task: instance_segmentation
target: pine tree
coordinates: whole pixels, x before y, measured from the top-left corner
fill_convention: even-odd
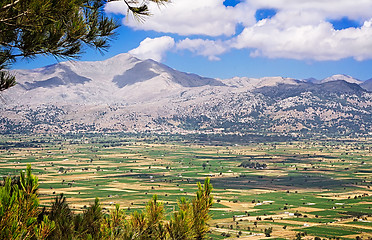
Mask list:
[[[93,239],[112,240],[116,239],[127,240],[145,240],[156,239],[163,240],[167,239],[178,240],[205,239],[209,229],[208,222],[210,218],[209,211],[213,200],[211,193],[212,188],[209,178],[205,180],[204,185],[198,184],[198,190],[195,198],[190,201],[183,198],[178,202],[178,209],[168,223],[165,219],[164,207],[155,194],[143,211],[132,213],[129,217],[117,204],[109,215],[104,216],[98,199],[81,214],[72,213],[65,198],[62,194],[57,197],[48,211],[40,211],[39,200],[37,193],[39,179],[31,174],[31,167],[28,166],[26,173],[22,172],[19,178],[12,179],[8,176],[0,188],[0,239]]]
[[[191,216],[192,212],[190,203],[184,198],[180,198],[182,199],[178,202],[179,211],[173,213],[173,218],[171,219],[166,227],[169,234],[171,240],[187,240],[192,239],[191,225],[192,227],[191,220],[192,222]]]
[[[73,214],[66,201],[66,196],[65,198],[63,194],[58,195],[60,196],[56,196],[55,201],[52,205],[51,207],[48,215],[50,220],[54,221],[55,223],[55,228],[50,234],[48,238],[49,239],[54,239],[56,240],[65,238],[66,239],[71,239],[73,235]]]
[[[83,214],[80,229],[80,233],[79,235],[84,239],[100,239],[101,235],[100,231],[101,225],[103,221],[103,215],[101,207],[98,198],[96,198],[94,204],[91,205]]]
[[[38,186],[39,186],[37,177],[31,174],[31,166],[27,165],[26,173],[22,171],[19,178],[14,181],[9,177],[4,180],[4,184],[0,188],[0,239],[45,239],[54,228],[54,222],[49,220],[47,216],[45,216],[39,225],[37,220],[40,213],[39,204],[39,199],[37,194]]]
[[[143,238],[141,239],[157,239],[162,240],[160,239],[165,239],[165,230],[162,224],[162,221],[164,217],[164,208],[162,203],[158,201],[158,199],[157,195],[154,195],[152,199],[147,203],[145,215],[147,220],[147,224],[146,229],[143,234]]]
[[[213,197],[211,196],[212,186],[210,183],[210,179],[206,178],[203,186],[198,182],[198,190],[196,193],[196,198],[192,202],[191,206],[192,210],[192,229],[194,234],[194,238],[198,240],[206,239],[204,238],[209,230],[208,220],[210,219],[209,210],[212,205],[213,201]]]
[[[124,237],[129,227],[126,219],[126,215],[124,210],[120,209],[120,205],[116,203],[115,208],[116,209],[111,210],[110,215],[106,216],[105,217],[101,226],[102,237],[100,238],[105,239],[132,239],[130,238],[126,238]]]

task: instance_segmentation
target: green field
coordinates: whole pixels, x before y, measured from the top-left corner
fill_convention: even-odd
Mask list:
[[[112,134],[90,134],[86,135],[41,136],[0,136],[0,176],[17,175],[31,163],[34,172],[39,178],[40,186],[39,193],[43,205],[48,206],[57,194],[64,193],[75,210],[81,211],[92,202],[95,197],[99,197],[107,211],[118,203],[130,212],[144,207],[153,194],[157,194],[169,214],[176,209],[177,201],[182,195],[187,198],[194,196],[197,182],[203,182],[205,177],[210,177],[213,186],[214,204],[212,209],[211,234],[212,239],[220,239],[237,237],[251,239],[265,238],[264,229],[273,227],[272,239],[294,239],[299,231],[311,239],[317,236],[323,238],[355,239],[358,235],[364,239],[372,236],[372,139],[348,139],[289,142],[236,144],[201,142],[195,142],[183,136],[136,136]]]

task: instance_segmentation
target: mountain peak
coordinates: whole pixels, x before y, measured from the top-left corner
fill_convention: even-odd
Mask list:
[[[112,61],[119,62],[134,62],[143,61],[134,56],[128,53],[121,53],[104,60],[105,61],[114,62]]]
[[[320,82],[322,83],[334,81],[341,80],[351,83],[361,84],[363,82],[358,79],[352,77],[348,75],[342,74],[337,74],[335,75],[334,75],[330,77],[324,79]]]
[[[29,103],[36,104],[40,102],[53,103],[61,103],[90,104],[110,102],[124,103],[125,102],[140,102],[151,99],[164,98],[192,88],[205,87],[225,86],[221,81],[211,78],[202,77],[195,74],[181,72],[153,60],[141,60],[127,53],[123,53],[107,59],[103,61],[71,61],[63,62],[37,69],[31,70],[13,70],[17,76],[18,85],[6,91],[5,95],[10,103],[20,104],[22,100],[11,96],[23,95],[27,95]]]
[[[335,75],[318,84],[308,81],[281,77],[249,78],[245,77],[222,80],[203,77],[194,74],[181,72],[152,60],[141,60],[129,54],[120,54],[106,60],[85,62],[75,61],[61,63],[34,70],[16,70],[18,85],[7,90],[2,94],[7,104],[0,106],[2,113],[0,117],[0,132],[11,131],[54,131],[58,132],[73,131],[144,131],[152,130],[182,132],[187,131],[206,131],[217,128],[222,128],[229,132],[252,132],[258,129],[298,133],[304,128],[321,133],[329,133],[322,130],[352,132],[358,129],[362,134],[371,132],[371,109],[364,106],[372,106],[371,94],[359,86],[368,89],[369,80],[360,85],[354,83],[358,80],[346,75]],[[353,96],[349,102],[349,96]]]

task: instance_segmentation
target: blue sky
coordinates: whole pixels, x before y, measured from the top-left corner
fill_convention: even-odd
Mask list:
[[[372,79],[372,1],[360,0],[330,0],[326,1],[310,0],[226,0],[173,0],[171,4],[159,8],[153,4],[149,5],[152,15],[143,23],[136,22],[132,16],[125,16],[126,8],[122,1],[113,2],[106,6],[106,12],[122,23],[117,36],[111,43],[111,48],[103,55],[92,49],[86,48],[80,59],[86,61],[102,60],[127,51],[142,59],[151,58],[178,70],[216,78],[230,78],[236,76],[258,77],[273,76],[291,77],[301,79],[313,77],[320,79],[336,74],[347,74],[362,80]],[[56,63],[56,59],[49,57],[39,57],[30,61],[19,60],[12,68],[34,68]]]

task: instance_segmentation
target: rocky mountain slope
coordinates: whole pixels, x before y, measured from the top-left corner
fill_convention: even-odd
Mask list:
[[[140,60],[128,54],[121,54],[107,60],[98,62],[65,62],[33,70],[16,70],[18,85],[2,93],[4,100],[1,106],[0,125],[0,133],[25,132],[118,131],[198,132],[256,133],[315,134],[338,135],[370,134],[372,129],[372,97],[370,80],[365,82],[343,75],[335,75],[320,81],[315,79],[301,80],[280,77],[250,78],[214,79],[177,71],[152,60]]]
[[[372,91],[372,78],[370,79],[365,81],[361,84],[360,85],[365,89],[369,91]]]

